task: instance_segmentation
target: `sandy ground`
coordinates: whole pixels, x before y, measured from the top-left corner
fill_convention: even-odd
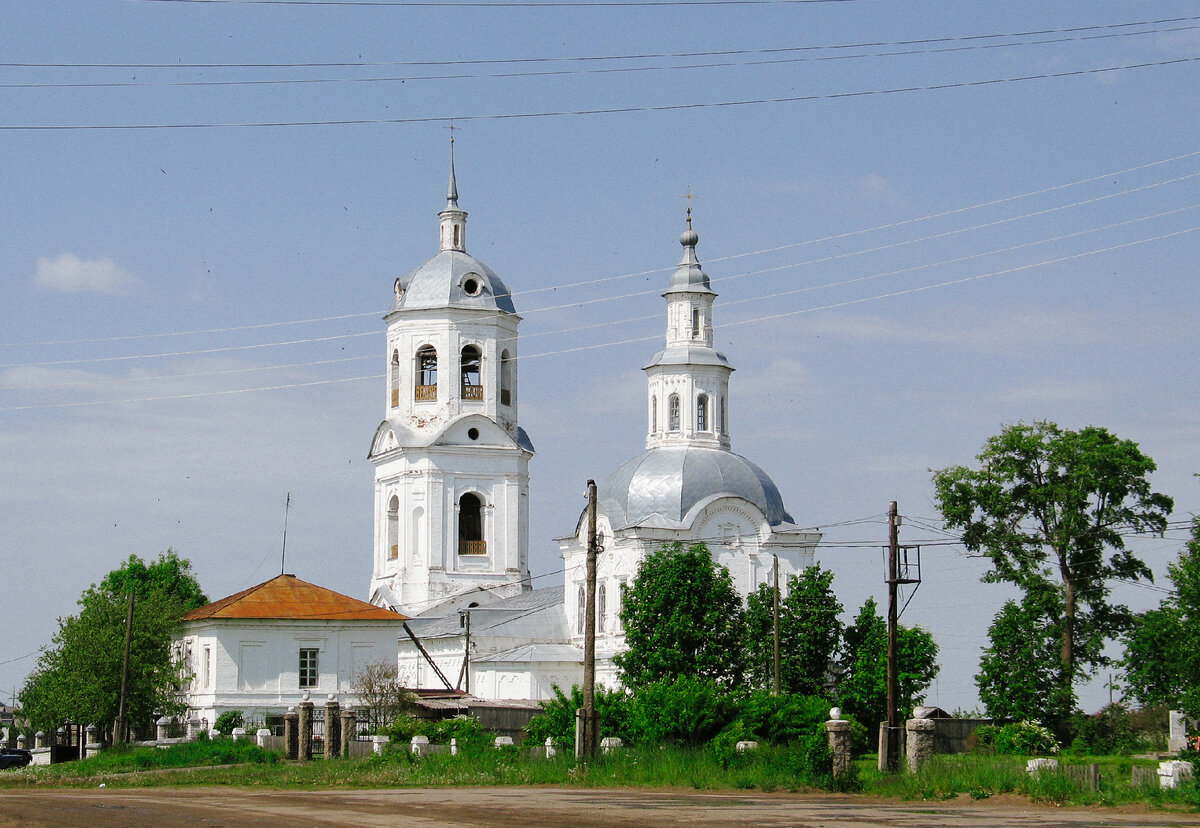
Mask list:
[[[898,826],[903,828],[1012,826],[1035,828],[1046,826],[1098,826],[1127,827],[1200,825],[1200,816],[1174,813],[1043,807],[1012,801],[912,803],[882,802],[847,796],[623,790],[588,790],[541,788],[466,788],[306,791],[190,787],[182,788],[0,791],[0,826],[161,826],[165,828],[236,826],[412,826],[464,826],[581,828],[585,826],[819,826],[832,828]]]

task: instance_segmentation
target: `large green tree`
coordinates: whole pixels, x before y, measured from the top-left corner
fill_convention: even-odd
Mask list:
[[[934,473],[935,498],[948,527],[960,531],[967,550],[990,557],[991,569],[982,577],[985,582],[1010,582],[1027,594],[1052,588],[1061,597],[1061,618],[1056,620],[1059,634],[1060,692],[1071,692],[1074,680],[1107,663],[1103,647],[1108,640],[1128,628],[1133,617],[1128,608],[1110,601],[1110,581],[1151,578],[1150,569],[1126,547],[1125,536],[1131,533],[1162,533],[1173,504],[1168,496],[1152,491],[1149,476],[1157,467],[1132,441],[1122,440],[1099,426],[1070,431],[1050,422],[1012,424],[988,440],[978,457],[979,467],[954,466]]]
[[[1067,721],[1073,711],[1074,703],[1070,682],[1063,683],[1059,656],[1061,639],[1059,630],[1062,613],[1061,597],[1055,589],[1032,590],[1019,600],[1009,600],[994,618],[989,630],[989,643],[982,655],[976,681],[981,701],[990,717],[1005,720],[1034,720],[1057,729]]]
[[[1126,637],[1123,664],[1130,693],[1144,705],[1165,704],[1182,710],[1192,717],[1200,717],[1200,567],[1200,518],[1192,518],[1192,538],[1181,552],[1177,561],[1168,567],[1173,586],[1170,595],[1155,609],[1140,615]]]
[[[180,676],[169,645],[178,622],[186,612],[208,603],[187,561],[170,549],[148,564],[135,555],[81,594],[78,614],[59,619],[59,629],[20,692],[21,707],[36,729],[54,728],[64,723],[109,725],[118,715],[126,621],[130,593],[135,597],[126,698],[127,715],[131,722],[145,722],[177,705],[174,696]]]
[[[621,617],[628,649],[614,658],[626,686],[633,688],[686,675],[712,679],[725,688],[740,685],[744,671],[743,635],[745,614],[727,568],[715,562],[704,543],[689,547],[676,542],[645,556],[632,583],[622,590]]]
[[[869,727],[887,719],[887,624],[879,614],[874,597],[867,599],[852,624],[846,627],[843,638],[840,682],[838,686],[839,701],[843,709]],[[931,634],[920,628],[897,625],[898,707],[902,718],[907,718],[914,707],[923,700],[925,692],[938,673],[938,647]]]
[[[786,595],[780,599],[780,683],[782,692],[827,697],[832,689],[830,668],[838,653],[842,630],[839,616],[843,609],[833,590],[833,573],[814,566],[788,578]],[[746,616],[748,672],[749,683],[756,688],[769,688],[773,686],[774,660],[773,607],[774,587],[763,583],[748,596]]]

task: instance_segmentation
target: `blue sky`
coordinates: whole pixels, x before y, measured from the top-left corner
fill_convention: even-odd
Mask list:
[[[562,566],[552,539],[575,527],[587,478],[602,479],[642,446],[645,364],[664,330],[661,289],[676,260],[688,187],[703,261],[717,291],[717,343],[735,365],[730,416],[735,449],[771,473],[796,521],[826,531],[818,561],[832,570],[848,616],[870,595],[885,598],[881,554],[888,501],[899,501],[903,542],[924,541],[924,581],[901,620],[930,628],[942,649],[942,674],[929,699],[949,708],[976,706],[973,678],[988,623],[1009,593],[977,581],[984,568],[936,531],[929,469],[970,462],[988,436],[1016,420],[1104,425],[1157,459],[1156,487],[1176,498],[1178,519],[1200,507],[1195,262],[1200,259],[1199,10],[1193,2],[781,2],[724,4],[496,5],[4,0],[0,4],[0,173],[6,189],[0,231],[0,535],[8,620],[0,657],[0,697],[19,684],[81,591],[133,552],[147,558],[170,546],[192,560],[210,598],[226,595],[278,573],[284,498],[292,492],[287,571],[363,597],[370,571],[372,476],[365,452],[385,408],[383,322],[393,282],[437,251],[436,213],[444,203],[449,119],[456,119],[459,202],[470,213],[468,247],[510,284],[522,322],[521,420],[539,451],[531,466],[532,570],[548,585]],[[1161,583],[1183,540],[1178,532],[1137,544]],[[1162,597],[1154,588],[1121,587],[1119,598],[1144,609]],[[1081,699],[1092,710],[1108,697],[1097,683]]]

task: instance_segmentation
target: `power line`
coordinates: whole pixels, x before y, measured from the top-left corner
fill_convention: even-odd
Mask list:
[[[1192,22],[1200,20],[1200,16],[1184,16],[1098,25],[902,40],[881,40],[839,44],[810,45],[753,49],[736,49],[684,52],[643,53],[547,57],[487,58],[425,61],[371,61],[248,63],[87,63],[79,62],[0,62],[0,68],[88,68],[111,69],[248,69],[418,67],[482,65],[513,65],[570,62],[592,62],[732,56],[766,54],[784,54],[805,51],[848,50],[976,41],[980,40],[1070,34]],[[1177,29],[1162,29],[1146,33],[1158,33]]]
[[[581,0],[496,0],[489,2],[483,0],[135,0],[147,3],[197,3],[207,5],[247,5],[379,7],[420,7],[521,8],[630,7],[685,6],[802,5],[816,3],[837,3],[856,2],[856,0],[596,0],[589,2]]]
[[[163,81],[153,80],[0,83],[0,89],[15,89],[170,88],[356,84],[485,79],[498,79],[694,70],[794,64],[801,63],[901,57],[1044,45],[1197,30],[1200,26],[1193,25],[1125,32],[1035,40],[836,55],[794,57],[645,66],[596,67],[577,69],[555,69],[369,77],[346,77]],[[626,58],[565,58],[557,60],[609,60]],[[776,50],[755,50],[759,53],[784,51]],[[794,47],[800,49],[834,47]],[[511,63],[517,61],[492,61],[498,63]]]
[[[1199,150],[1036,190],[900,221],[757,250],[706,259],[708,265],[801,247],[826,243],[938,219],[1047,194],[1200,156]],[[37,347],[73,344],[88,344],[221,333],[334,321],[384,315],[384,310],[312,318],[175,332],[174,331],[106,337],[22,343],[17,342],[3,343],[0,347]],[[658,267],[653,269],[520,291],[511,295],[518,298],[545,292],[600,285],[621,280],[669,272],[673,267]],[[1078,206],[1144,189],[1140,187],[1118,193],[1075,202],[1065,207]],[[574,306],[578,303],[527,309],[526,314]],[[980,229],[1004,222],[1000,221],[975,225],[967,229]],[[1186,174],[1162,183],[1172,183],[1193,177]],[[948,234],[942,233],[923,237],[914,241],[930,240]],[[1017,218],[1029,218],[1049,211],[1037,211]],[[632,320],[640,321],[661,316],[656,314]],[[871,252],[890,248],[883,245],[865,252]],[[825,261],[818,258],[801,264]],[[544,335],[541,331],[523,337]],[[718,281],[739,277],[719,277]],[[646,295],[646,291],[626,295]],[[749,275],[764,271],[751,271]]]
[[[1087,76],[1106,73],[1185,64],[1200,61],[1200,57],[1185,57],[1172,59],[1068,71],[976,80],[847,92],[709,102],[603,108],[488,114],[437,116],[288,121],[117,124],[16,124],[0,125],[1,131],[103,131],[296,127],[337,126],[401,125],[461,121],[493,121],[656,112],[670,112],[844,99],[968,88],[1043,80]],[[826,0],[795,0],[799,2],[822,2]],[[173,2],[189,2],[193,0],[169,0]],[[829,0],[833,2],[849,2],[853,0]]]

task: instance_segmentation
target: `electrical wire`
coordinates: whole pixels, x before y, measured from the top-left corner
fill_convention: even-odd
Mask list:
[[[983,87],[1004,84],[1088,76],[1107,73],[1188,64],[1200,61],[1200,57],[1183,57],[1166,60],[1138,62],[1112,66],[986,79],[844,92],[718,101],[601,108],[550,110],[485,114],[425,116],[398,118],[354,118],[319,120],[171,123],[101,124],[1,124],[0,131],[122,131],[200,129],[404,125],[458,121],[496,121],[660,112],[672,112],[846,99]],[[798,0],[798,2],[820,2],[824,0]],[[835,2],[847,2],[851,0],[831,0]]]
[[[840,61],[952,53],[964,51],[1036,46],[1155,34],[1175,33],[1200,29],[1195,25],[1107,34],[937,48],[835,55],[780,58],[641,66],[598,67],[577,69],[514,70],[502,72],[484,72],[366,77],[347,77],[164,81],[152,80],[0,83],[0,89],[40,89],[166,88],[365,84],[488,79],[502,79],[682,71],[770,66],[817,62]]]
[[[86,68],[109,69],[251,69],[416,67],[577,62],[591,62],[689,58],[788,53],[803,51],[836,50],[913,46],[1007,38],[1032,37],[1123,29],[1200,21],[1200,16],[1181,16],[1110,24],[930,38],[752,49],[735,49],[704,51],[565,56],[558,57],[485,58],[426,61],[372,61],[245,63],[166,63],[0,62],[0,68]]]

